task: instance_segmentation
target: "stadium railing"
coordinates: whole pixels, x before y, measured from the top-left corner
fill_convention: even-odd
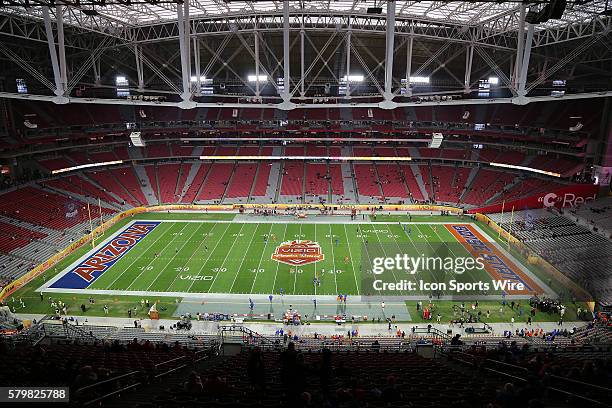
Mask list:
[[[529,381],[529,377],[534,374],[528,368],[513,364],[465,352],[466,346],[452,346],[448,347],[440,347],[437,351],[451,359],[472,367],[476,367],[483,371],[502,376],[511,380],[526,383]],[[556,387],[548,386],[548,390],[560,395],[564,399],[570,400],[582,403],[589,403],[589,406],[608,406],[608,402],[612,396],[612,389],[606,387],[552,374],[546,374],[549,378],[555,381]]]
[[[78,401],[81,406],[88,406],[100,403],[105,400],[115,396],[119,396],[123,393],[132,389],[142,384],[141,379],[143,374],[142,371],[134,371],[123,374],[77,389],[74,393],[74,400]],[[116,384],[125,381],[134,381],[127,385]],[[113,391],[109,391],[103,389],[107,387]]]

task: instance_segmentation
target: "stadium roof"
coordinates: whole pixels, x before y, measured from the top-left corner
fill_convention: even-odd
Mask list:
[[[608,95],[612,89],[609,65],[612,60],[612,31],[611,0],[536,0],[531,2],[482,0],[462,2],[450,1],[356,0],[346,1],[119,0],[0,0],[0,68],[11,82],[24,78],[29,86],[25,96],[4,91],[0,96],[25,98],[52,97],[57,103],[87,95],[102,101],[120,96],[112,94],[120,83],[134,94],[166,95],[170,107],[182,100],[184,107],[201,106],[186,102],[210,103],[231,102],[235,107],[245,103],[287,109],[310,103],[323,108],[328,102],[350,106],[359,100],[390,110],[399,103],[422,103],[413,96],[438,97],[433,103],[448,102],[447,95],[464,100],[482,97],[499,104],[499,98],[513,98],[512,103],[528,103],[527,97],[570,97],[577,94]],[[530,14],[561,5],[561,17],[528,24]],[[359,84],[342,84],[347,75],[362,78]],[[494,78],[490,91],[482,90],[479,81]],[[192,79],[205,77],[208,82],[205,92]],[[427,81],[410,89],[413,76]],[[266,84],[248,79],[260,75]]]
[[[77,1],[66,1],[62,3],[74,7],[73,24],[84,24],[97,25],[101,22],[110,26],[122,24],[133,26],[155,24],[177,20],[177,2],[169,0],[152,1],[134,0],[130,1],[108,0]],[[521,1],[510,1],[406,1],[396,0],[396,18],[419,19],[444,23],[457,23],[476,25],[498,18],[519,13]],[[283,1],[190,0],[190,18],[222,17],[226,18],[283,13]],[[387,1],[357,1],[329,0],[327,1],[289,1],[291,13],[324,13],[344,15],[350,14],[357,16],[368,13],[368,8],[375,4],[380,5],[383,16],[386,12]],[[556,27],[589,20],[601,14],[606,8],[606,0],[584,0],[569,3],[561,19],[553,19],[541,24],[538,28]],[[0,4],[0,13],[16,13],[23,16],[40,17],[40,7],[35,6],[26,8],[1,6],[3,4],[18,4],[26,1],[30,6],[38,4],[63,4],[45,0],[2,0]],[[530,7],[538,8],[547,1],[526,2]],[[79,12],[83,12],[91,18],[78,18]],[[516,20],[511,20],[511,26],[505,28],[517,28]],[[99,19],[90,14],[94,10]]]

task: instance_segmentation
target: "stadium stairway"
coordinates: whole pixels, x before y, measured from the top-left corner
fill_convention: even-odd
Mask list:
[[[187,171],[187,175],[182,191],[178,192],[180,197],[179,202],[184,202],[184,198],[190,187],[193,184],[197,174],[199,171],[202,164],[200,163],[191,163],[193,164],[188,164],[189,166],[187,170],[185,170],[185,163],[183,171]]]
[[[154,180],[150,180],[146,170],[145,166],[138,165],[134,165],[134,170],[137,176],[140,183],[141,189],[147,201],[145,204],[152,205],[158,204],[157,196],[153,190],[153,186],[157,186],[157,176]],[[154,168],[153,174],[155,174],[155,170]],[[157,188],[156,191],[160,191]]]
[[[463,200],[467,192],[469,191],[478,172],[478,167],[473,167],[470,171],[470,172],[465,183],[464,188],[462,192],[459,197],[459,203],[463,203]]]
[[[415,178],[415,180],[425,201],[429,201],[430,198],[429,193],[427,189],[423,180],[423,176],[418,165],[416,165],[410,164],[410,167]]]

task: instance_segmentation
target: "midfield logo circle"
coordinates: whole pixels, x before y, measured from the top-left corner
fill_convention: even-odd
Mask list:
[[[320,245],[316,242],[308,240],[294,240],[292,241],[284,242],[280,244],[272,255],[272,260],[294,266],[299,266],[322,261],[324,260],[324,254],[322,253]]]

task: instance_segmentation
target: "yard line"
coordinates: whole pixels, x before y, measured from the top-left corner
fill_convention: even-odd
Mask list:
[[[329,225],[330,236],[330,240],[332,248],[332,257],[334,272],[333,276],[334,275],[336,294],[337,296],[338,292],[337,277],[336,278],[337,271],[335,263],[335,259],[334,250],[333,245],[334,247],[333,237],[333,233],[331,229],[331,225]]]
[[[142,258],[146,251],[142,251],[144,252],[132,262],[130,264],[125,270],[124,273],[130,268],[138,261]],[[152,258],[154,259],[148,263],[143,268],[140,274],[134,279],[132,281],[130,285],[140,276],[153,261],[156,258]],[[115,282],[121,277],[123,276],[123,274],[119,274],[107,287],[110,289]],[[149,248],[156,244],[162,237],[165,237],[165,233],[164,231],[153,243]],[[164,250],[166,248],[164,247],[160,252]],[[182,228],[184,229],[187,224]],[[169,229],[173,227],[171,225],[171,227]],[[128,288],[129,290],[129,285]]]
[[[380,239],[378,233],[378,229],[374,228],[373,231],[375,231],[376,236],[381,248],[383,253],[385,256],[385,258],[387,258],[387,254],[384,248],[385,244]],[[392,268],[391,270],[392,274],[395,282],[399,282]],[[387,229],[390,233],[391,230],[389,228],[388,224],[384,224],[387,225]],[[402,290],[400,293],[400,294],[404,294]]]
[[[175,251],[175,253],[166,264],[156,276],[154,280],[150,283],[146,290],[147,291],[148,291],[161,275],[168,267],[176,257],[181,250],[186,246],[199,230],[201,228],[201,224],[195,228],[195,229],[190,236],[189,239],[185,240],[184,242],[178,251]]]
[[[154,256],[144,269],[141,271],[125,290],[130,290],[130,289],[134,283],[138,280],[146,270],[147,267],[157,260],[157,257]],[[175,236],[159,253],[161,256],[161,253],[167,249],[180,235],[183,231],[189,224],[185,224],[181,229]],[[168,265],[167,263],[162,269],[160,273],[158,273],[156,277],[155,276],[156,281],[159,276],[159,274],[164,271]],[[176,252],[172,258],[176,257]],[[185,244],[182,245],[185,246]],[[151,287],[151,285],[148,286]],[[147,290],[149,289],[148,287]]]
[[[292,294],[296,295],[295,294],[296,283],[297,279],[298,271],[297,267],[295,267],[294,272],[294,281],[293,290]],[[302,224],[300,224],[300,228],[298,236],[301,241],[302,229]]]
[[[270,224],[270,229],[267,234],[268,236],[265,243],[264,248],[261,255],[260,254],[260,259],[255,273],[255,277],[252,284],[251,291],[249,292],[253,293],[255,282],[259,274],[259,270],[263,258],[263,254],[264,254],[268,244],[270,237],[269,237],[272,230],[272,226],[275,224]],[[275,288],[272,288],[272,292],[273,290]],[[232,287],[233,289],[233,285],[232,283]]]
[[[274,292],[275,286],[276,281],[279,268],[280,264],[281,263],[277,261],[277,266],[273,283],[272,292]],[[284,241],[286,237],[287,228],[287,224],[285,224],[285,228],[282,241]]]
[[[418,256],[418,249],[411,237],[411,234],[407,234],[404,230],[404,234],[408,236],[410,242]],[[394,236],[393,239],[396,245],[401,252],[401,248],[397,240],[396,240]],[[388,224],[389,232],[390,230],[391,235],[396,235],[391,232],[391,225],[393,224]]]
[[[204,262],[202,264],[198,272],[195,276],[200,276],[205,266],[210,259],[211,256],[214,251],[218,245],[221,241],[220,237],[216,243],[214,248],[210,251],[208,256]],[[186,291],[186,293],[190,293],[191,288],[196,281],[194,279],[189,286]],[[225,230],[221,236],[222,237],[227,231],[232,224],[228,223]],[[215,224],[209,233],[210,234],[215,227],[215,226],[219,224]]]
[[[351,251],[351,246],[348,240],[349,235],[346,229],[346,224],[343,224],[344,229],[347,240],[348,250],[349,248],[349,254],[351,261],[351,262],[353,269],[353,273],[356,285],[356,290],[358,295],[360,293],[360,289],[358,283],[357,277],[355,273],[355,267],[352,254]]]
[[[189,258],[188,258],[183,267],[190,262],[194,255],[199,252],[200,249],[206,240],[207,239],[202,239],[202,240],[198,245]],[[178,277],[179,277],[180,273],[176,273],[174,278],[173,280],[168,287],[170,289]],[[203,222],[198,228],[198,229],[205,225]],[[215,225],[214,224],[212,229],[207,232],[211,232]],[[196,234],[193,234],[191,238],[194,238],[192,237]],[[170,263],[171,262],[167,263],[170,264]]]
[[[230,288],[229,293],[232,293],[232,289],[239,274],[245,259],[246,258],[251,247],[255,239],[251,239],[243,256],[239,266],[236,272]],[[260,225],[261,224],[257,224],[255,231],[255,233]]]
[[[222,267],[234,246],[236,242],[240,237],[240,234],[245,224],[243,223],[242,222],[240,229],[236,235],[236,237],[232,243],[232,244],[226,254],[220,266],[219,265],[219,270],[213,279],[211,285],[208,290],[208,293],[210,293],[213,286],[218,276],[222,273],[221,270]]]

